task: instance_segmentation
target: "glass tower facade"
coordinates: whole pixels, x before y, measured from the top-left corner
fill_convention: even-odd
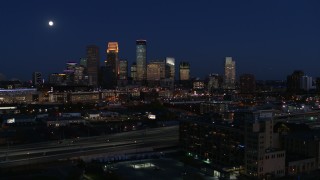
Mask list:
[[[134,62],[131,67],[130,70],[130,75],[132,80],[135,81],[137,80],[137,67],[135,62]]]
[[[169,74],[168,72],[169,76],[169,79],[174,80],[175,78],[175,59],[172,57],[167,57],[166,60],[166,64],[169,68]]]
[[[146,40],[137,40],[136,43],[136,58],[137,76],[137,80],[139,81],[146,80],[147,73],[146,68]]]
[[[178,78],[182,81],[190,80],[190,64],[187,62],[180,62],[179,68],[179,72],[180,78]]]
[[[236,68],[235,61],[232,60],[232,57],[226,57],[225,59],[225,63],[224,70],[225,68],[224,79],[224,88],[227,89],[235,89],[235,84]]]
[[[122,80],[126,80],[128,76],[128,61],[126,60],[120,60],[119,63],[119,79]]]

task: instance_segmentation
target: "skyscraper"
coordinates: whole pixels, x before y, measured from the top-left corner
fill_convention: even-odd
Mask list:
[[[74,73],[77,66],[77,63],[73,62],[67,62],[66,65],[66,69],[64,70],[64,74],[66,74],[66,83],[70,85],[74,83]]]
[[[103,77],[108,85],[109,87],[113,87],[117,85],[117,81],[119,73],[119,61],[118,52],[119,54],[118,42],[109,42],[108,45],[107,50],[106,48],[107,60],[105,61],[106,69],[105,67],[107,77]]]
[[[107,66],[111,67],[112,71],[116,76],[118,73],[118,65],[119,61],[118,54],[119,53],[118,42],[109,42],[108,45],[106,52],[107,56],[107,60],[105,61],[106,65]]]
[[[87,53],[86,51],[87,57],[87,72],[89,79],[89,85],[97,86],[98,84],[98,77],[99,61],[100,57],[99,56],[99,50],[98,46],[94,45],[90,45],[88,46],[87,47]]]
[[[220,89],[222,84],[222,80],[223,81],[221,76],[218,74],[209,74],[208,81],[208,86],[207,84],[208,90],[211,93]]]
[[[147,75],[146,66],[146,40],[137,40],[136,43],[136,55],[137,73],[137,80],[139,81],[146,80]]]
[[[300,80],[300,89],[301,89],[305,91],[310,91],[308,90],[316,89],[316,88],[313,78],[308,76],[302,76]]]
[[[227,57],[225,58],[224,73],[225,71],[224,78],[224,88],[227,89],[235,89],[235,79],[236,77],[235,78],[236,73],[235,75],[236,70],[235,61],[232,60],[232,57]]]
[[[242,74],[240,77],[240,92],[245,93],[253,93],[255,90],[255,78],[253,74]]]
[[[34,72],[32,75],[32,82],[34,86],[38,86],[38,85],[42,84],[42,76],[40,72]]]
[[[166,60],[166,64],[169,68],[169,79],[174,80],[175,78],[175,59],[172,57],[167,57]]]
[[[287,92],[296,93],[301,91],[301,83],[300,81],[303,76],[304,76],[304,72],[300,70],[295,70],[292,74],[292,75],[287,76]]]
[[[190,64],[187,62],[180,62],[179,69],[180,81],[185,81],[190,80]]]
[[[80,65],[84,67],[85,68],[87,68],[87,59],[85,58],[80,58]]]
[[[137,79],[137,67],[135,62],[131,65],[130,72],[130,76],[133,81],[136,81]]]
[[[165,66],[165,62],[163,61],[156,60],[151,62],[147,65],[147,80],[150,81],[159,81],[163,79],[165,79],[166,72],[164,71],[166,70]]]
[[[126,60],[120,60],[119,63],[119,79],[122,80],[126,80],[128,77],[128,61]]]
[[[74,72],[74,83],[77,84],[86,84],[85,78],[84,71],[85,68],[81,65],[79,65],[75,67]]]

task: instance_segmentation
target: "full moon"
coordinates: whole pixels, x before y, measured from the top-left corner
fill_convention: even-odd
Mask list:
[[[54,22],[53,21],[49,21],[48,24],[49,26],[53,26],[54,24]]]

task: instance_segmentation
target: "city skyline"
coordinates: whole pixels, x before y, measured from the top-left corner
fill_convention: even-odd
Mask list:
[[[317,19],[320,15],[316,8],[320,3],[315,1],[303,2],[294,1],[253,2],[241,3],[236,1],[220,2],[203,1],[199,3],[186,2],[183,4],[176,2],[161,1],[154,4],[146,1],[136,2],[126,2],[128,6],[122,7],[120,2],[103,2],[93,1],[89,7],[86,1],[68,2],[56,2],[52,3],[31,1],[27,2],[21,1],[21,6],[17,6],[12,2],[5,2],[1,8],[1,20],[5,25],[0,31],[3,36],[0,48],[0,57],[2,64],[0,71],[7,79],[16,78],[23,80],[30,80],[32,72],[41,72],[45,78],[48,74],[62,71],[66,62],[75,61],[82,57],[86,57],[85,51],[86,45],[95,44],[101,49],[105,49],[106,42],[118,41],[120,50],[119,59],[127,59],[129,67],[136,59],[136,52],[135,41],[140,38],[148,41],[147,61],[168,57],[174,57],[177,62],[186,61],[191,63],[191,76],[202,78],[211,73],[223,74],[223,58],[230,56],[237,62],[237,76],[246,73],[254,74],[258,80],[265,80],[270,79],[283,80],[295,70],[302,70],[308,75],[314,77],[320,77],[318,70],[320,56],[318,43],[320,39],[317,33],[320,29]],[[111,13],[103,13],[104,5],[112,6]],[[100,64],[106,59],[106,55],[101,52]],[[32,12],[28,11],[36,4],[38,8]],[[113,18],[113,29],[107,22]],[[49,19],[54,22],[54,26],[48,26]],[[165,10],[173,13],[163,13]]]

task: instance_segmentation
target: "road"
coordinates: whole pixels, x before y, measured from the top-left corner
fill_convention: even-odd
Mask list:
[[[70,158],[74,158],[96,154],[129,151],[147,148],[154,148],[174,146],[178,144],[178,126],[169,126],[171,127],[166,127],[126,132],[117,134],[100,136],[71,139],[67,139],[61,142],[55,141],[46,142],[22,145],[18,145],[3,147],[0,148],[0,167],[10,167],[22,165],[29,165],[34,163],[38,163]]]

